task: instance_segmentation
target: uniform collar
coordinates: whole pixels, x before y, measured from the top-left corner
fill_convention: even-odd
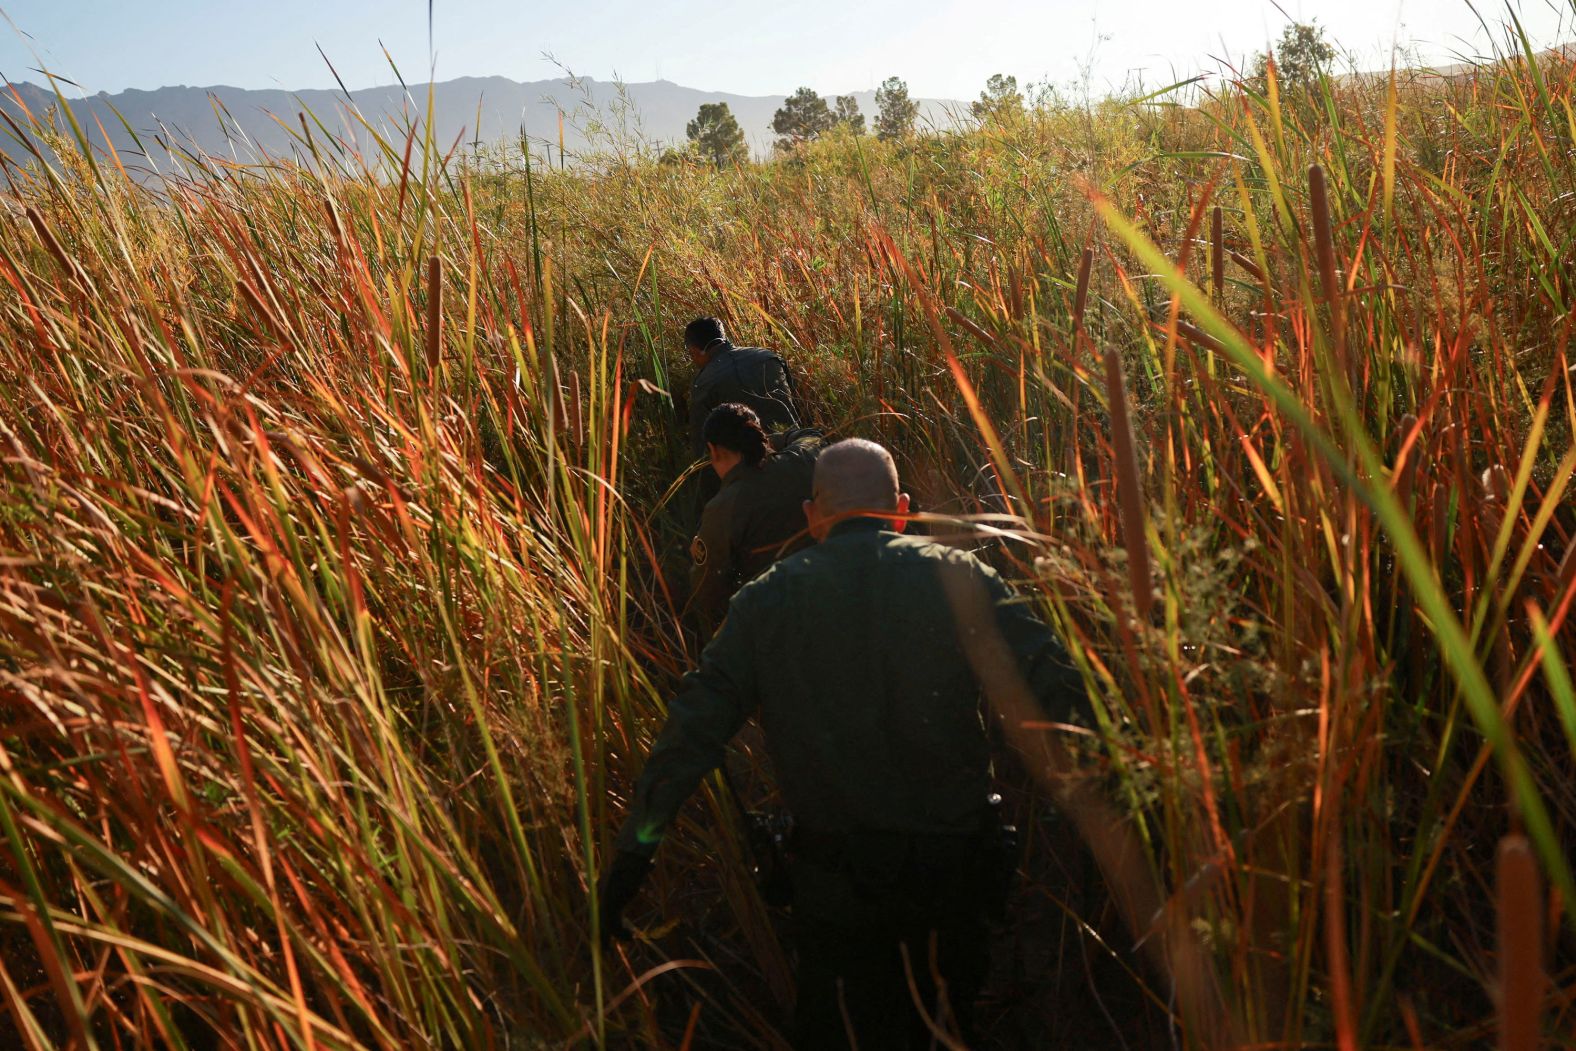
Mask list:
[[[887,531],[890,527],[888,520],[876,517],[861,516],[844,520],[833,525],[828,533],[828,539],[846,534]]]
[[[724,341],[715,350],[711,352],[705,364],[698,370],[697,375],[705,372],[736,349],[732,343]]]
[[[745,461],[741,460],[722,477],[720,485],[724,488],[743,479],[749,471],[754,469],[752,465]]]

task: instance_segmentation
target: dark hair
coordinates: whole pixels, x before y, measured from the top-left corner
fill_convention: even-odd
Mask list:
[[[712,410],[705,420],[702,433],[704,441],[739,453],[748,465],[757,466],[769,454],[769,440],[756,413],[746,405],[735,403],[725,403]]]
[[[686,346],[703,351],[715,343],[727,341],[726,331],[721,320],[715,317],[700,317],[691,321],[684,330],[684,339]]]

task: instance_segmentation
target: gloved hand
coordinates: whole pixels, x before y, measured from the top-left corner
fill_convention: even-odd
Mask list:
[[[652,866],[652,859],[629,851],[619,851],[604,875],[598,890],[598,898],[601,921],[601,940],[604,951],[611,948],[613,938],[627,941],[632,935],[623,922],[623,912],[636,895]]]

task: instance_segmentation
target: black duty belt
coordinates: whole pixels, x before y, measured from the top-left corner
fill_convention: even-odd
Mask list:
[[[966,855],[976,849],[981,837],[979,832],[951,833],[921,833],[873,830],[854,832],[832,832],[796,826],[789,837],[787,845],[790,854],[815,864],[833,868],[841,867],[855,857],[873,853],[919,860],[948,860]]]
[[[856,891],[876,896],[887,895],[906,885],[944,896],[963,885],[975,888],[966,895],[993,920],[1004,921],[1019,859],[1017,829],[1002,822],[1001,797],[992,793],[981,812],[977,831],[954,833],[919,833],[875,830],[831,831],[797,825],[776,841],[792,857],[813,866],[838,872],[852,879]]]

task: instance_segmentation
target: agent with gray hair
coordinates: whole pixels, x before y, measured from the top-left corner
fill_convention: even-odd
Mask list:
[[[1000,829],[989,809],[990,761],[980,702],[1005,662],[1048,718],[1065,720],[1086,702],[1083,686],[1058,640],[993,570],[967,553],[902,533],[909,504],[888,451],[873,442],[851,439],[828,447],[815,463],[813,497],[803,507],[816,546],[778,562],[736,593],[720,630],[682,684],[639,781],[599,898],[603,932],[625,936],[622,914],[636,894],[668,826],[704,776],[723,761],[725,746],[751,715],[759,711],[781,792],[797,824],[789,843],[793,923],[798,959],[794,1038],[798,1048],[843,1048],[852,1034],[862,1049],[929,1047],[934,1024],[968,1039],[975,998],[984,980],[988,957],[987,900],[1001,870]]]

